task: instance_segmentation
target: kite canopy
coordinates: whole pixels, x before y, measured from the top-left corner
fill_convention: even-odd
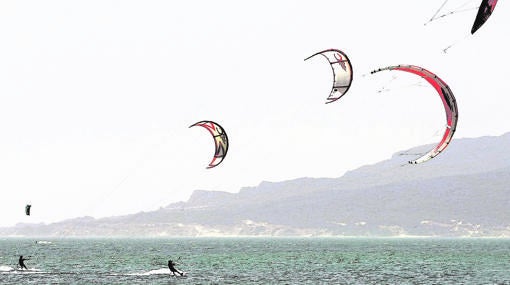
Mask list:
[[[418,158],[408,162],[414,164],[425,162],[433,158],[443,151],[449,144],[455,132],[458,118],[458,111],[455,97],[447,84],[441,79],[433,73],[419,66],[407,65],[398,65],[396,66],[391,66],[375,70],[371,72],[372,74],[378,72],[386,70],[392,71],[393,70],[399,70],[415,74],[425,79],[438,93],[443,103],[446,116],[446,129],[441,140],[437,145],[437,146],[425,154]]]
[[[28,203],[25,207],[25,214],[28,216],[30,216],[30,211],[31,205],[29,204]]]
[[[335,49],[328,49],[323,51],[316,53],[306,58],[305,57],[305,61],[319,54],[326,58],[330,64],[333,72],[333,84],[331,92],[327,99],[326,104],[331,103],[341,98],[349,89],[351,85],[353,77],[352,66],[350,61],[346,54],[339,50]]]
[[[488,19],[491,15],[497,3],[497,0],[483,0],[480,5],[478,12],[471,30],[471,34],[474,34]]]
[[[218,124],[212,121],[200,121],[190,126],[190,128],[194,126],[199,126],[203,127],[208,130],[213,137],[215,145],[215,152],[214,156],[212,160],[209,164],[207,168],[211,168],[215,167],[221,163],[225,157],[227,153],[229,145],[227,135],[223,128]]]
[[[479,6],[471,8],[466,6],[478,0],[469,0],[453,9],[451,8],[447,9],[445,7],[450,0],[445,0],[440,7],[436,12],[429,20],[426,24],[441,18],[449,16],[454,14],[473,10],[478,9],[476,17],[471,29],[471,34],[474,34],[488,19],[491,15],[496,5],[498,0],[482,0]],[[456,0],[451,2],[457,2]]]

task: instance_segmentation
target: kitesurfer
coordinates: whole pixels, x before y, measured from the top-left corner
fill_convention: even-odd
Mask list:
[[[19,258],[19,267],[22,269],[28,269],[24,263],[25,260],[29,260],[29,258],[23,258],[22,254]]]
[[[182,277],[184,273],[183,272],[179,272],[174,266],[175,266],[175,263],[171,260],[168,261],[168,266],[171,272],[175,277],[176,274],[174,273],[177,273],[181,275]]]

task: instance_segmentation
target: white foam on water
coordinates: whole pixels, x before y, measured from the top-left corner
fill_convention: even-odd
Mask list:
[[[4,265],[0,265],[0,273],[20,274],[28,274],[41,273],[45,273],[39,269],[34,268],[24,269],[22,270],[16,267],[13,267]]]
[[[14,268],[9,266],[1,265],[0,266],[0,272],[6,272],[13,271],[16,269]]]
[[[163,274],[166,275],[172,275],[172,274],[168,268],[160,268],[162,269],[149,270],[151,271],[140,273],[132,273],[127,275],[130,275],[140,276],[155,275]],[[186,276],[187,272],[183,272],[184,275],[182,276]],[[179,275],[175,275],[179,277],[181,276]]]

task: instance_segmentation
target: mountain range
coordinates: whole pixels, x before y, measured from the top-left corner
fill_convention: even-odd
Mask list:
[[[12,227],[0,228],[0,236],[137,236],[150,237],[173,236],[388,236],[485,237],[510,237],[510,139],[510,132],[501,136],[455,139],[443,153],[428,162],[415,165],[407,164],[409,156],[434,147],[429,144],[394,154],[390,159],[350,171],[338,178],[302,178],[279,182],[261,182],[258,186],[242,188],[238,193],[200,190],[194,191],[187,202],[174,203],[154,211],[104,218],[81,217],[50,224],[18,224]]]

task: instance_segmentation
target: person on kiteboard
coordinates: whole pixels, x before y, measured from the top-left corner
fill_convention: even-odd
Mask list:
[[[19,258],[19,266],[21,269],[25,269],[29,270],[28,269],[24,263],[25,260],[29,260],[29,258],[23,258],[22,254]]]
[[[184,274],[183,272],[179,272],[174,266],[175,266],[175,263],[171,260],[168,261],[168,266],[172,274],[175,276],[175,273],[177,273],[181,275],[182,277]]]

